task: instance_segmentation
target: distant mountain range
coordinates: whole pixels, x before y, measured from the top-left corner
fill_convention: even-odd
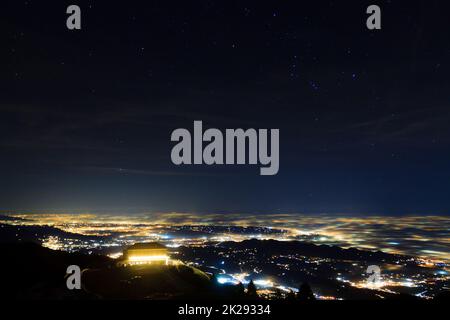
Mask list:
[[[30,226],[23,226],[4,224],[0,224],[0,242],[19,242],[17,241],[40,243],[39,239],[46,238],[50,236],[54,236],[66,239],[89,240],[106,240],[111,237],[105,236],[98,236],[84,235],[75,233],[67,232],[57,228],[49,226],[38,226],[34,225]]]
[[[337,246],[325,245],[320,245],[299,241],[290,241],[262,240],[252,239],[239,242],[223,242],[218,246],[233,249],[239,249],[241,250],[249,248],[255,249],[266,255],[270,256],[274,254],[297,254],[309,257],[314,257],[368,262],[394,262],[400,258],[409,258],[404,256],[390,254],[379,251],[360,250],[355,248],[351,248],[345,249]]]

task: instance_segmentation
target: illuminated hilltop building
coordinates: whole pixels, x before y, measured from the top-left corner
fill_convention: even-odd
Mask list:
[[[138,243],[131,246],[124,251],[124,264],[129,265],[157,264],[161,265],[167,265],[172,264],[166,247],[160,244],[155,242],[149,243]]]

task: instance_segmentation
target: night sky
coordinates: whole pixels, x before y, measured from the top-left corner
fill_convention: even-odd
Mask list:
[[[450,214],[450,52],[448,6],[446,1],[161,1],[3,1],[0,10],[1,57],[0,90],[0,210],[65,210],[223,212],[303,212],[409,214]],[[280,172],[274,176],[259,176],[259,166],[175,166],[170,159],[170,134],[176,127],[192,130],[193,120],[202,120],[205,128],[280,128]],[[69,31],[66,27],[66,7],[71,4],[80,5],[82,12],[82,31]],[[369,4],[379,4],[382,11],[382,30],[369,31],[366,27],[366,9]]]

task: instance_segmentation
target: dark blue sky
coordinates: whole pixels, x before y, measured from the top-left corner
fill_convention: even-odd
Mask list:
[[[382,10],[382,31],[368,31],[365,25],[366,7],[373,2],[357,1],[320,1],[302,4],[298,1],[132,1],[116,3],[109,1],[76,1],[82,11],[82,31],[68,31],[65,25],[67,1],[50,4],[39,1],[5,1],[1,16],[2,39],[0,85],[0,210],[48,209],[193,211],[286,212],[337,212],[402,214],[409,213],[450,213],[449,127],[450,115],[450,54],[448,6],[445,1],[378,2]],[[170,160],[170,132],[181,127],[191,129],[194,120],[202,120],[205,127],[226,128],[280,128],[280,172],[275,176],[259,176],[259,166],[174,166]]]

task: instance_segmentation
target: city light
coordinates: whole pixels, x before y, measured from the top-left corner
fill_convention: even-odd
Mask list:
[[[214,216],[204,215],[200,222],[196,216],[179,213],[169,213],[144,216],[115,216],[87,214],[35,214],[12,215],[21,219],[4,221],[5,224],[19,227],[36,226],[47,226],[70,233],[73,237],[62,237],[55,235],[37,237],[43,246],[55,250],[103,254],[113,259],[124,259],[128,265],[163,264],[174,265],[184,263],[217,275],[217,283],[224,285],[228,284],[235,285],[241,283],[246,287],[252,279],[260,294],[269,296],[281,293],[285,295],[298,291],[301,280],[292,280],[298,272],[313,277],[326,277],[342,285],[362,289],[370,289],[381,298],[385,294],[395,294],[408,290],[413,295],[427,299],[434,296],[433,287],[443,288],[450,279],[449,266],[450,257],[448,248],[449,238],[433,237],[432,230],[440,234],[450,227],[450,219],[430,216],[425,220],[414,217],[379,218],[375,217],[345,217],[289,215],[272,215],[258,216],[230,214],[228,219],[214,220]],[[266,241],[314,243],[342,248],[355,248],[369,252],[380,250],[396,257],[388,263],[381,263],[382,277],[377,282],[368,282],[366,273],[367,264],[363,261],[345,261],[334,258],[285,252],[262,257],[256,248],[226,248],[231,243],[240,243],[251,240]],[[164,247],[156,250],[136,252],[123,256],[122,252],[134,244],[160,242]],[[317,299],[342,299],[338,294],[321,293],[320,288],[315,288]],[[251,225],[262,225],[265,227],[255,227]],[[408,230],[407,237],[402,230]]]

